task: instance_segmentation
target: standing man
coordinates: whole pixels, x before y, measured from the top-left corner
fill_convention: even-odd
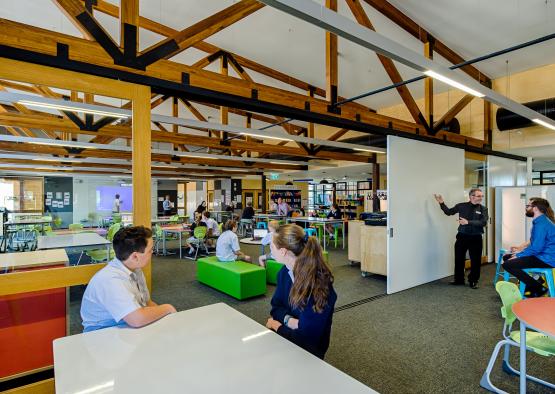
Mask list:
[[[121,204],[120,195],[118,194],[116,194],[113,203],[113,207],[112,212],[115,213],[120,213],[120,208]]]
[[[526,290],[530,292],[530,297],[542,297],[548,290],[541,283],[522,270],[529,268],[555,268],[555,225],[552,220],[553,218],[553,212],[548,201],[542,198],[535,197],[530,199],[526,207],[526,216],[533,218],[530,241],[529,245],[521,251],[513,254],[508,254],[503,257],[504,262],[503,266],[505,270],[526,284]]]
[[[163,208],[164,216],[169,216],[171,215],[171,211],[173,204],[170,200],[170,196],[166,194],[165,199],[163,202]]]
[[[121,326],[142,327],[176,311],[172,305],[168,304],[158,305],[151,300],[142,269],[149,263],[153,250],[152,230],[141,226],[123,228],[116,233],[113,240],[113,246],[116,257],[93,276],[88,285],[83,296],[81,306],[81,315],[85,332],[115,326]]]
[[[482,249],[482,235],[488,220],[488,211],[486,207],[480,204],[483,198],[483,192],[478,188],[472,188],[469,193],[469,201],[464,203],[458,203],[452,208],[447,208],[441,195],[433,194],[436,200],[445,214],[449,216],[457,214],[459,215],[458,221],[459,225],[455,245],[455,260],[454,281],[450,282],[451,285],[464,285],[464,273],[466,254],[468,250],[471,262],[471,270],[467,280],[471,289],[477,289],[480,276]]]
[[[277,215],[280,215],[287,216],[290,208],[289,209],[289,205],[285,202],[283,200],[280,196],[277,201],[276,212]]]

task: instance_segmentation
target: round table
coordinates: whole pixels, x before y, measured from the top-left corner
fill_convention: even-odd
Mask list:
[[[252,237],[247,237],[239,240],[240,244],[241,243],[252,245],[261,245],[262,243],[262,239],[253,240]]]
[[[531,298],[520,301],[514,304],[512,308],[513,312],[521,322],[520,327],[520,393],[526,393],[526,326],[555,338],[555,298],[550,298],[542,297],[540,298]]]

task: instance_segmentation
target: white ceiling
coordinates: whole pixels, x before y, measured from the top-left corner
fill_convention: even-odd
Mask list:
[[[469,0],[390,0],[390,2],[465,58],[477,57],[551,33],[555,24],[555,0],[491,0],[487,1]],[[208,42],[320,87],[325,86],[325,42],[322,30],[269,7],[264,8],[209,38]],[[343,39],[339,39],[339,95],[349,97],[391,84],[375,54]],[[231,0],[140,0],[141,15],[180,30],[217,12],[236,2]],[[29,0],[22,2],[0,0],[0,17],[6,18],[78,36],[79,33],[50,0]],[[492,78],[544,65],[555,63],[555,40],[480,63],[476,66]],[[378,32],[418,52],[422,52],[422,44],[363,1],[363,6]],[[366,98],[361,102],[376,109],[402,102],[395,90]],[[119,25],[114,18],[97,13],[97,17],[115,39],[119,41]],[[206,55],[198,50],[189,49],[173,59],[190,64]],[[163,37],[141,30],[141,49],[151,45]],[[257,82],[280,87],[285,85],[255,73],[250,73]],[[423,96],[423,83],[417,82],[408,87],[416,98]],[[406,79],[419,75],[419,73],[398,64],[402,77]],[[345,2],[339,0],[339,13],[353,18]],[[437,82],[435,90],[448,89]],[[206,108],[205,113],[209,115],[214,111]],[[435,60],[445,63],[437,54]],[[120,1],[109,0],[118,6]]]

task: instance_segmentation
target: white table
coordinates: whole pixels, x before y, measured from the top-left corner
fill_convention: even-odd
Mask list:
[[[110,260],[110,252],[111,242],[95,233],[78,233],[78,234],[51,236],[39,236],[37,242],[37,249],[41,250],[62,248],[67,249],[69,248],[82,249],[95,246],[105,246],[107,251],[107,259]]]
[[[338,223],[342,224],[342,237],[343,249],[345,249],[345,238],[346,234],[345,229],[345,220],[343,219],[321,218],[311,217],[291,217],[286,220],[288,222],[298,222],[305,223],[305,229],[307,224],[312,224],[316,223],[321,225],[325,227],[326,224],[334,224]],[[323,247],[324,251],[326,250],[325,233],[325,228],[322,230],[324,231],[323,242]]]
[[[166,234],[178,234],[179,238],[179,258],[182,259],[182,243],[183,233],[187,233],[191,232],[190,227],[184,227],[180,224],[172,226],[165,227],[161,227],[163,234],[163,256],[169,255],[166,249]]]
[[[0,255],[0,270],[6,270],[4,271],[26,268],[43,266],[44,265],[63,264],[67,264],[69,260],[66,251],[63,249],[51,249],[51,250],[10,253]]]
[[[219,303],[170,315],[148,326],[138,329],[115,327],[57,339],[53,343],[56,393],[97,392],[109,393],[219,393],[233,394],[286,393],[350,394],[375,392],[366,386],[226,305]]]
[[[262,245],[262,239],[253,240],[253,237],[247,237],[239,240],[240,243],[252,245],[260,245],[261,247],[261,254],[264,254],[264,245]]]

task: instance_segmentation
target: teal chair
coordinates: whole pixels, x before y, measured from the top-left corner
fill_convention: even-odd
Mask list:
[[[317,231],[316,229],[311,227],[312,228],[307,228],[304,230],[308,237],[309,236],[313,236],[318,237]]]
[[[265,222],[260,221],[259,223],[258,221],[256,228],[259,229],[267,229],[267,223]]]
[[[509,364],[510,347],[512,346],[520,348],[520,331],[511,331],[512,325],[517,318],[512,310],[512,306],[522,299],[518,286],[513,283],[505,281],[501,281],[496,284],[496,290],[500,296],[502,301],[501,313],[504,320],[502,335],[504,339],[497,343],[491,356],[487,367],[481,379],[480,384],[482,387],[492,392],[501,393],[506,393],[493,385],[491,381],[490,375],[498,355],[502,347],[504,347],[504,354],[502,368],[506,373],[520,376],[520,372]],[[544,334],[533,331],[526,331],[526,344],[527,350],[544,357],[550,357],[555,355],[555,340]],[[548,387],[555,391],[555,385],[530,375],[526,375],[526,379]]]

